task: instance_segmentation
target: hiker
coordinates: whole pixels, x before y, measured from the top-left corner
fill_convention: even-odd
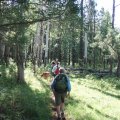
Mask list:
[[[53,67],[52,72],[54,77],[58,74],[59,74],[60,62],[56,61],[56,65]]]
[[[53,61],[51,63],[51,75],[54,76],[55,76],[53,70],[52,72],[54,65],[55,67],[56,63],[57,62]]]
[[[61,120],[62,117],[62,120],[66,120],[64,114],[64,105],[65,97],[69,95],[70,95],[71,87],[70,81],[68,77],[65,73],[65,69],[64,68],[60,68],[59,72],[60,70],[60,72],[54,79],[51,85],[51,87],[55,97],[55,101],[57,113],[57,118],[58,116],[57,120]]]

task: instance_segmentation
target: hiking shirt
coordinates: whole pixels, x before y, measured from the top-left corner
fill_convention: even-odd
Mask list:
[[[67,91],[70,92],[71,90],[71,86],[70,81],[67,75],[66,74],[67,82]],[[55,89],[56,79],[55,79],[58,75],[59,77],[59,73],[54,79],[51,84],[51,89]],[[62,72],[62,74],[63,74],[63,73]]]
[[[50,72],[53,77],[55,76],[53,71],[53,67],[56,65],[52,66],[51,64],[51,67]]]
[[[59,69],[60,67],[60,65],[55,65],[52,70],[52,71],[55,75],[55,72],[58,66]]]

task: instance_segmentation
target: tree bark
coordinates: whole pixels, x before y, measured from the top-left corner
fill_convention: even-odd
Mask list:
[[[75,41],[74,28],[74,21],[72,24],[73,28],[72,26],[72,44],[73,42],[72,49],[72,66],[75,67],[76,56],[75,53],[76,53],[75,48]]]
[[[84,50],[83,46],[84,48],[83,35],[83,0],[81,0],[81,21],[80,25],[81,25],[80,38],[80,59],[82,59],[83,61],[84,55]]]
[[[45,55],[45,67],[48,62],[48,48],[49,36],[49,28],[50,22],[48,20],[47,24],[46,37],[46,42]]]
[[[5,47],[5,46],[1,41],[0,44],[0,60],[2,61],[4,57]]]
[[[18,68],[17,75],[17,82],[19,83],[23,83],[24,81],[24,59],[21,47],[19,46],[21,45],[17,45],[17,54],[18,52],[17,57],[17,62],[16,60],[17,64],[17,70]]]
[[[114,24],[115,12],[115,0],[113,0],[113,7],[112,20],[112,29],[114,29]],[[110,74],[112,74],[113,64],[113,60],[114,59],[110,58]]]
[[[8,66],[10,53],[10,48],[7,44],[5,47],[4,60],[6,64],[6,66]]]

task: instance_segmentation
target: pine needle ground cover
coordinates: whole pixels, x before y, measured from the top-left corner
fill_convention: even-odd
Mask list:
[[[50,85],[51,79],[46,80],[40,76],[41,73],[34,74],[30,69],[26,69],[25,72],[25,84],[19,85],[15,82],[15,78],[12,78],[11,73],[13,73],[13,71],[12,70],[0,68],[2,75],[0,78],[0,119],[3,120],[52,120],[51,97],[52,93],[50,89]],[[71,81],[72,87],[71,95],[65,100],[67,100],[65,104],[65,113],[67,120],[102,120],[100,119],[107,120],[119,120],[120,118],[120,86],[120,80],[117,78],[111,77],[107,77],[100,79],[97,78],[91,75],[87,75],[83,77],[81,75],[79,76],[71,75],[69,76]],[[4,70],[4,75],[3,73]]]

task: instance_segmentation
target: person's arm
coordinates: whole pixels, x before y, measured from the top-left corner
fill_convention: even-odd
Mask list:
[[[56,69],[56,65],[55,65],[52,70],[53,74],[54,73]]]
[[[67,96],[65,97],[70,97],[71,85],[69,78],[67,76]]]
[[[55,83],[55,79],[54,79],[51,84],[51,89],[54,90]]]
[[[69,78],[67,76],[67,91],[70,92],[71,90],[71,84]]]

